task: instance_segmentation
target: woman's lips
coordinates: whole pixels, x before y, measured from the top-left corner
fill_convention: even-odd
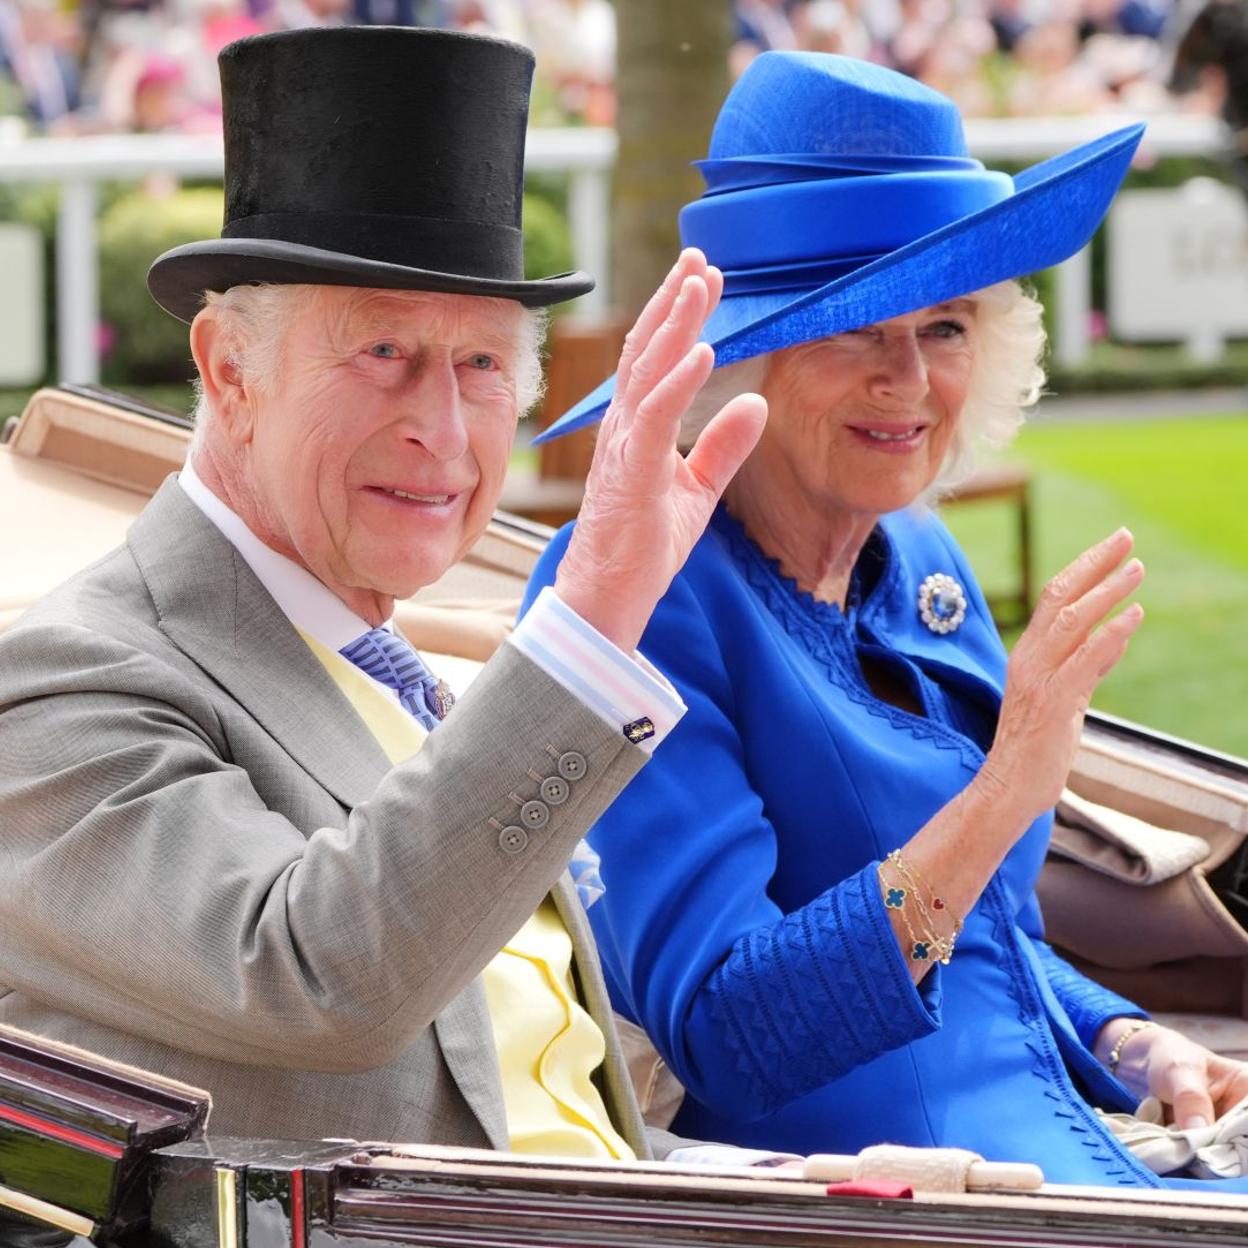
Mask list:
[[[876,451],[898,454],[911,452],[923,444],[930,426],[926,424],[901,426],[871,425],[849,425],[848,429],[858,442]]]

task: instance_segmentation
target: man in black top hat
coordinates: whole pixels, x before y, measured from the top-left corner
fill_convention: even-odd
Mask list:
[[[582,835],[681,714],[679,698],[633,651],[649,616],[762,427],[761,399],[734,400],[685,460],[674,449],[680,417],[713,363],[696,338],[721,286],[698,252],[684,254],[628,338],[614,409],[604,423],[579,529],[555,585],[452,709],[444,684],[388,625],[394,602],[436,579],[481,533],[497,499],[518,416],[537,393],[538,308],[590,289],[583,273],[525,281],[519,232],[530,53],[505,41],[425,30],[348,28],[263,35],[223,51],[227,203],[224,236],[162,255],[148,277],[155,299],[187,322],[203,389],[188,467],[165,483],[118,550],[55,591],[0,639],[0,1019],[210,1088],[216,1132],[277,1138],[401,1138],[610,1157],[651,1151],[631,1094],[587,926],[563,869]]]

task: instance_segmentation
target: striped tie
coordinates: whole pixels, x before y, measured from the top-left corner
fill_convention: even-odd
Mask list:
[[[453,705],[454,699],[448,686],[432,675],[418,654],[403,637],[382,628],[374,628],[341,649],[340,653],[372,678],[397,692],[401,705],[428,731],[432,731]]]

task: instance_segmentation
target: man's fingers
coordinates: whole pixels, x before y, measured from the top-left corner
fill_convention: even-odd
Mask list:
[[[676,444],[679,422],[714,368],[714,353],[708,344],[697,343],[660,380],[653,390],[638,404],[627,445],[627,460],[630,466],[640,468],[648,461],[660,460],[671,454]]]
[[[1127,528],[1121,528],[1104,540],[1083,553],[1053,578],[1042,593],[1033,618],[1042,630],[1047,630],[1060,610],[1067,605],[1076,602],[1113,570],[1130,551],[1134,538]]]
[[[758,441],[767,420],[767,402],[761,395],[748,393],[731,399],[704,428],[686,459],[689,470],[716,499],[720,496]]]
[[[648,302],[626,337],[617,372],[617,394],[622,394],[628,387],[636,361],[646,349],[653,337],[668,317],[682,289],[685,280],[688,276],[705,274],[707,267],[704,254],[696,248],[688,248],[682,252],[658,289]]]
[[[709,318],[715,311],[718,306],[723,293],[724,281],[722,271],[714,265],[708,265],[704,277],[707,285],[709,296],[706,317]]]
[[[684,279],[677,297],[664,320],[641,353],[633,362],[629,383],[621,396],[625,412],[635,411],[641,402],[685,356],[696,341],[705,316],[708,293],[705,281],[699,276],[689,276]]]

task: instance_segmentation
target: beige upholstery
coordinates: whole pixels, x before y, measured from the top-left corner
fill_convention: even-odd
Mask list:
[[[0,531],[6,535],[5,559],[0,574],[0,631],[50,589],[124,541],[126,531],[161,481],[182,464],[190,439],[189,430],[88,397],[49,388],[33,396],[8,442],[0,448]],[[413,600],[398,604],[396,621],[412,643],[424,652],[484,663],[511,630],[528,576],[544,544],[544,535],[502,521],[492,524],[467,557]],[[465,665],[446,675],[453,687],[462,688],[476,668]]]

